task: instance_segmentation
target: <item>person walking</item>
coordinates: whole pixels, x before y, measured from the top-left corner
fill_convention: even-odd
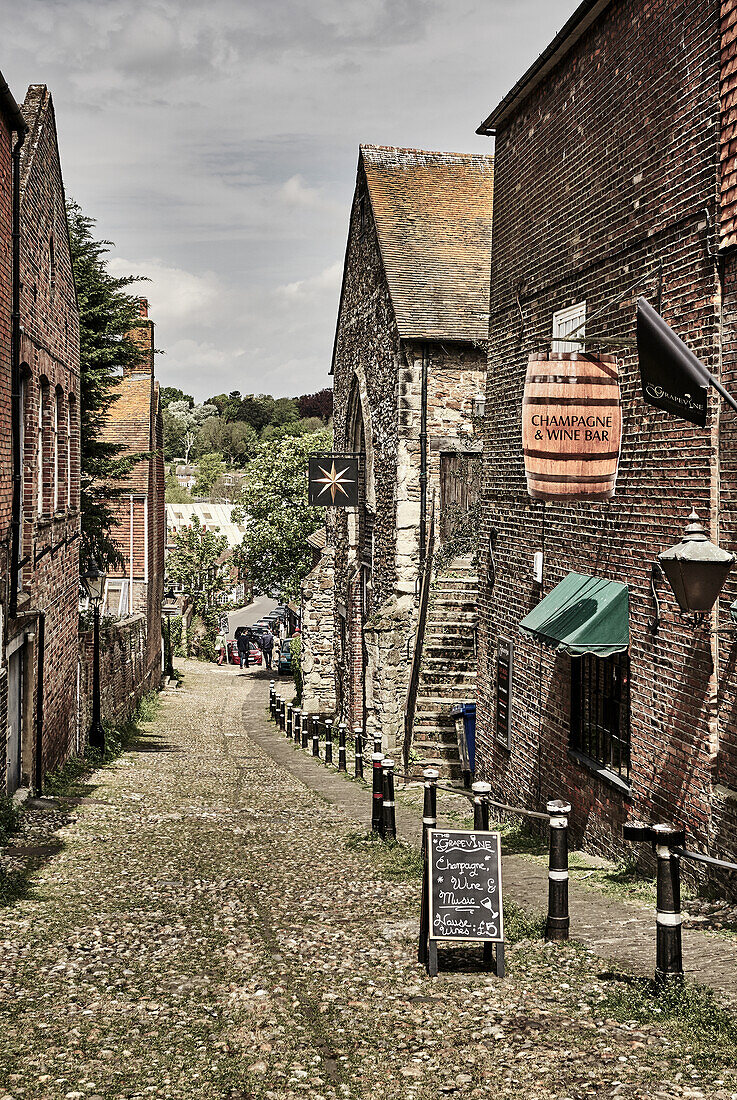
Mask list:
[[[250,631],[242,630],[237,639],[237,643],[240,662],[242,668],[247,668],[249,663],[250,643]]]
[[[219,666],[223,664],[226,659],[227,655],[226,649],[227,645],[227,638],[225,632],[221,629],[215,640],[215,646],[218,654],[217,663]]]
[[[261,642],[261,647],[264,658],[266,669],[272,669],[272,659],[274,643],[274,635],[268,630],[262,637]]]

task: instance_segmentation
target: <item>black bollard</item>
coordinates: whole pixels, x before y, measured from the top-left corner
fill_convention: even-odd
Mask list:
[[[657,824],[652,827],[655,835],[654,846],[657,859],[656,940],[656,981],[663,984],[683,979],[682,937],[681,933],[680,858],[670,849],[685,842],[683,830],[676,830],[671,825]]]
[[[275,717],[274,716],[274,707],[276,695],[275,686],[275,681],[270,681],[269,694],[269,709],[271,718]]]
[[[437,785],[439,774],[436,769],[429,768],[423,770],[424,790],[422,836],[423,871],[421,897],[420,927],[418,949],[418,962],[427,963],[429,926],[428,875],[427,870],[427,830],[437,826]]]
[[[288,704],[286,711],[286,736],[291,739],[292,735],[293,721],[293,708],[292,704]]]
[[[324,722],[325,732],[325,764],[332,764],[333,760],[333,725],[332,720],[328,719]]]
[[[286,700],[281,700],[280,707],[280,728],[283,732],[286,728]]]
[[[489,783],[481,781],[473,783],[472,787],[473,797],[474,819],[474,829],[487,831],[489,827],[489,808],[487,797],[491,791],[491,787]]]
[[[361,728],[354,729],[354,751],[355,755],[354,766],[354,774],[356,778],[363,778],[363,736]]]
[[[385,757],[382,762],[383,780],[383,820],[384,828],[382,836],[386,840],[396,840],[394,777],[394,762],[390,757]]]
[[[276,723],[278,728],[281,729],[281,712],[282,702],[281,697],[277,694],[276,705]]]
[[[372,810],[371,831],[383,837],[384,835],[383,798],[383,777],[382,766],[383,754],[375,752],[372,757]]]
[[[568,939],[570,923],[568,899],[569,874],[568,869],[568,828],[571,805],[561,800],[547,802],[547,812],[550,816],[549,849],[549,895],[545,937],[548,941]]]
[[[296,743],[299,744],[301,739],[301,721],[302,715],[301,708],[295,708],[293,716],[293,738]]]
[[[346,772],[347,768],[346,753],[346,725],[342,721],[339,726],[339,738],[338,761],[338,770],[341,772]]]
[[[313,716],[308,714],[304,719],[301,726],[301,747],[306,750],[308,747],[309,741],[312,735]]]
[[[374,733],[374,749],[373,747],[374,754],[379,753],[383,755],[383,750],[382,737],[381,733]]]
[[[318,716],[313,720],[312,731],[312,756],[318,758],[320,754],[320,720]]]

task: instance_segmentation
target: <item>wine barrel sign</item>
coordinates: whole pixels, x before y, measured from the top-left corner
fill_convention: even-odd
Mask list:
[[[622,422],[618,371],[615,358],[610,355],[596,355],[579,352],[534,352],[529,358],[522,409],[522,435],[528,491],[532,498],[565,503],[569,500],[603,500],[614,496],[621,444]]]

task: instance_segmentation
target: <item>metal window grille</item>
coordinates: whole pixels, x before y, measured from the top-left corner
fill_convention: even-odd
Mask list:
[[[630,676],[629,657],[626,653],[607,658],[600,658],[590,655],[572,659],[571,726],[570,747],[628,783],[630,768]]]

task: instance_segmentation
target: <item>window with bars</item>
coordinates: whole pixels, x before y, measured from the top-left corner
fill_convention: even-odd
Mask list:
[[[600,658],[590,655],[572,659],[571,698],[571,721],[570,748],[625,781],[629,783],[630,755],[630,674],[629,657],[626,653],[606,658]]]

